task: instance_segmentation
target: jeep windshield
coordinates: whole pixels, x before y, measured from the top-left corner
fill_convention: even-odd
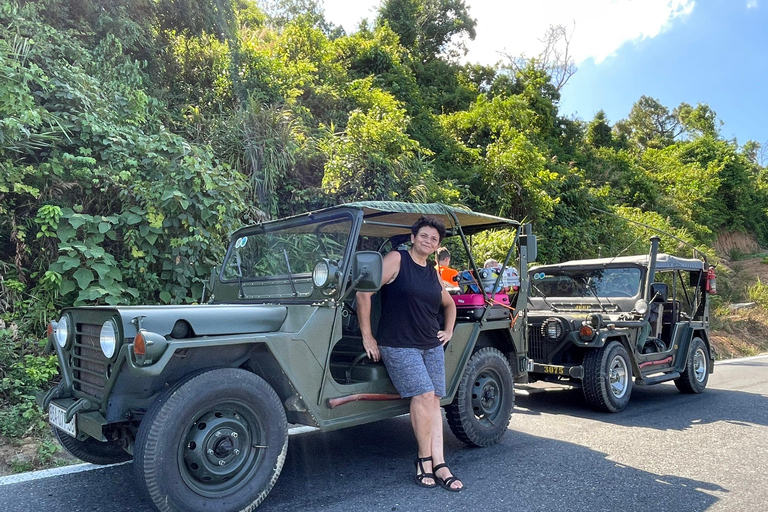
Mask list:
[[[291,297],[309,297],[313,292],[311,273],[316,262],[321,259],[330,260],[342,268],[353,223],[352,215],[343,214],[330,218],[315,219],[303,218],[302,222],[282,223],[268,223],[240,230],[233,236],[221,273],[222,282],[240,283],[240,298]]]
[[[621,268],[563,269],[538,269],[531,273],[531,298],[590,298],[597,300],[604,298],[609,301],[613,298],[626,298],[638,296],[641,291],[642,271],[638,268]]]

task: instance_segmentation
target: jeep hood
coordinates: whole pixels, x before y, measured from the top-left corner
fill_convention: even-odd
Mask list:
[[[129,306],[74,308],[71,309],[77,320],[77,309],[116,311],[121,316],[125,338],[134,337],[137,329],[133,322],[135,318],[141,317],[141,328],[165,336],[169,336],[177,321],[184,321],[190,325],[193,336],[242,334],[270,332],[279,330],[287,315],[286,306],[266,305],[220,305],[182,305],[160,306]]]

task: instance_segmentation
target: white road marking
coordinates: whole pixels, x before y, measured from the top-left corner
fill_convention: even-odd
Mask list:
[[[735,359],[731,359],[718,361],[714,364],[736,364],[742,362],[748,361],[765,358],[768,358],[768,354],[763,354],[754,356]]]
[[[85,472],[106,467],[101,465],[96,465],[88,463],[83,463],[67,466],[11,475],[0,478],[0,486],[8,485],[37,480],[57,476],[75,473]],[[123,462],[110,466],[117,466],[128,463]]]
[[[55,468],[17,474],[0,477],[0,486],[8,485],[38,480],[46,478],[76,473],[85,472],[108,467],[114,467],[129,463],[131,461],[106,466],[87,463],[82,463]],[[307,426],[299,426],[288,429],[289,436],[320,430],[315,427]]]

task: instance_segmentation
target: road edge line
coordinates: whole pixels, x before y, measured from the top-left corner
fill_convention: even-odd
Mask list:
[[[0,487],[10,485],[70,474],[84,472],[127,464],[133,461],[128,461],[109,465],[98,465],[87,463],[82,463],[41,470],[15,474],[0,477]],[[296,435],[319,430],[318,428],[309,426],[296,426],[288,430],[289,435]]]
[[[30,472],[16,474],[0,477],[0,487],[13,484],[22,483],[52,477],[75,473],[86,472],[107,467],[117,466],[125,464],[131,461],[128,461],[106,466],[87,463],[83,463],[58,467]]]
[[[729,359],[717,361],[715,362],[716,366],[718,364],[722,365],[725,364],[734,364],[742,362],[765,358],[768,358],[768,353],[766,354],[762,354],[754,356],[747,357],[735,359]]]

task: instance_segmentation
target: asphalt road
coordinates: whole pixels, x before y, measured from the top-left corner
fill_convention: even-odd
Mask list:
[[[672,384],[635,389],[629,407],[620,414],[597,413],[587,408],[579,389],[535,387],[527,396],[519,392],[510,430],[499,445],[486,449],[468,448],[446,433],[446,453],[452,468],[464,480],[466,491],[456,494],[440,489],[421,489],[412,483],[412,460],[416,450],[407,416],[331,433],[315,431],[291,436],[287,461],[275,488],[258,510],[262,512],[314,510],[329,511],[461,511],[465,510],[544,511],[762,511],[768,508],[768,356],[717,365],[706,392],[700,395],[681,395]],[[134,483],[131,464],[15,483],[0,478],[0,511],[46,511],[69,512],[100,510],[135,512],[154,510]]]

